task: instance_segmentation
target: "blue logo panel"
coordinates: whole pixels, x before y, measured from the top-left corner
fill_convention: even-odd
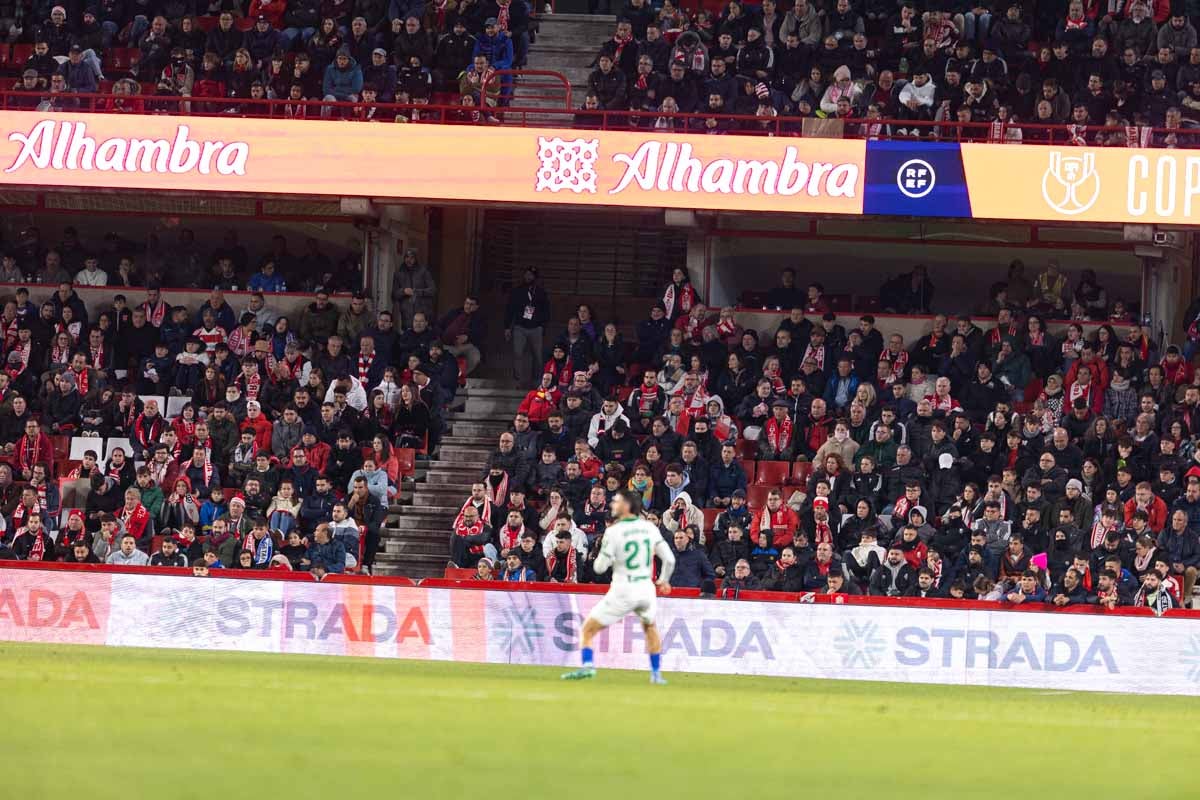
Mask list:
[[[971,218],[971,208],[959,146],[955,143],[892,141],[869,141],[867,145],[864,202],[864,214],[881,215]]]

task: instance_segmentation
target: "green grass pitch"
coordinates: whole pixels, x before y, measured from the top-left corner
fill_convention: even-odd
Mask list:
[[[0,799],[202,798],[206,800],[313,798],[600,798],[774,797],[899,798],[1117,797],[1194,798],[1200,795],[1194,764],[1198,699],[669,673],[670,686],[650,687],[646,672],[603,671],[593,682],[562,682],[557,669],[255,654],[0,644],[3,671]]]

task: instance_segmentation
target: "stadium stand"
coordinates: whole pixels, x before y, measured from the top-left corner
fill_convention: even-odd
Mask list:
[[[1194,147],[1200,115],[1200,51],[1193,19],[1166,3],[1132,2],[1107,10],[1092,2],[1013,4],[970,8],[906,2],[890,7],[844,1],[824,3],[700,4],[693,8],[631,0],[618,10],[606,41],[577,41],[567,25],[547,25],[561,36],[549,48],[592,50],[589,62],[525,71],[546,11],[521,0],[471,2],[447,6],[395,3],[360,16],[294,0],[281,5],[174,18],[138,14],[136,8],[88,9],[75,18],[57,5],[46,20],[12,25],[0,53],[0,69],[14,78],[0,97],[3,109],[143,113],[212,114],[375,121],[574,126],[580,128],[646,128],[705,134],[745,134],[1148,147]],[[590,35],[599,16],[565,15],[577,18],[581,35]]]

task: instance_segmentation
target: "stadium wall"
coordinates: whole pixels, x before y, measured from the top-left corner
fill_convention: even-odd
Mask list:
[[[550,666],[575,665],[581,621],[600,597],[595,594],[488,591],[284,581],[0,568],[0,641],[362,656]],[[1200,635],[1192,619],[1000,611],[973,607],[959,610],[663,598],[658,619],[664,640],[664,667],[668,671],[1161,694],[1200,695]],[[602,634],[596,645],[598,667],[640,669],[645,663],[640,627],[631,618]]]

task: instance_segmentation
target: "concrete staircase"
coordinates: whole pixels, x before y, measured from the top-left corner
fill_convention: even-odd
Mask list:
[[[524,393],[516,388],[511,380],[472,378],[467,381],[465,406],[448,415],[448,431],[431,461],[419,462],[414,481],[405,485],[397,505],[393,505],[381,537],[381,545],[376,562],[376,574],[420,578],[442,575],[449,556],[449,538],[453,521],[470,492],[470,485],[480,479],[488,456],[496,447],[499,434],[507,429]]]
[[[587,79],[592,70],[591,63],[603,42],[612,36],[615,24],[615,15],[576,13],[557,13],[540,16],[540,33],[528,54],[526,68],[532,70],[551,70],[563,74],[572,86],[572,108],[580,108],[587,90]],[[543,88],[534,89],[532,83],[526,90],[523,99],[521,81],[517,82],[513,106],[536,108],[562,108],[561,104],[550,98],[530,98],[529,94],[549,94]],[[540,116],[531,114],[527,117],[530,123],[563,127],[569,124],[569,119],[560,114]]]

